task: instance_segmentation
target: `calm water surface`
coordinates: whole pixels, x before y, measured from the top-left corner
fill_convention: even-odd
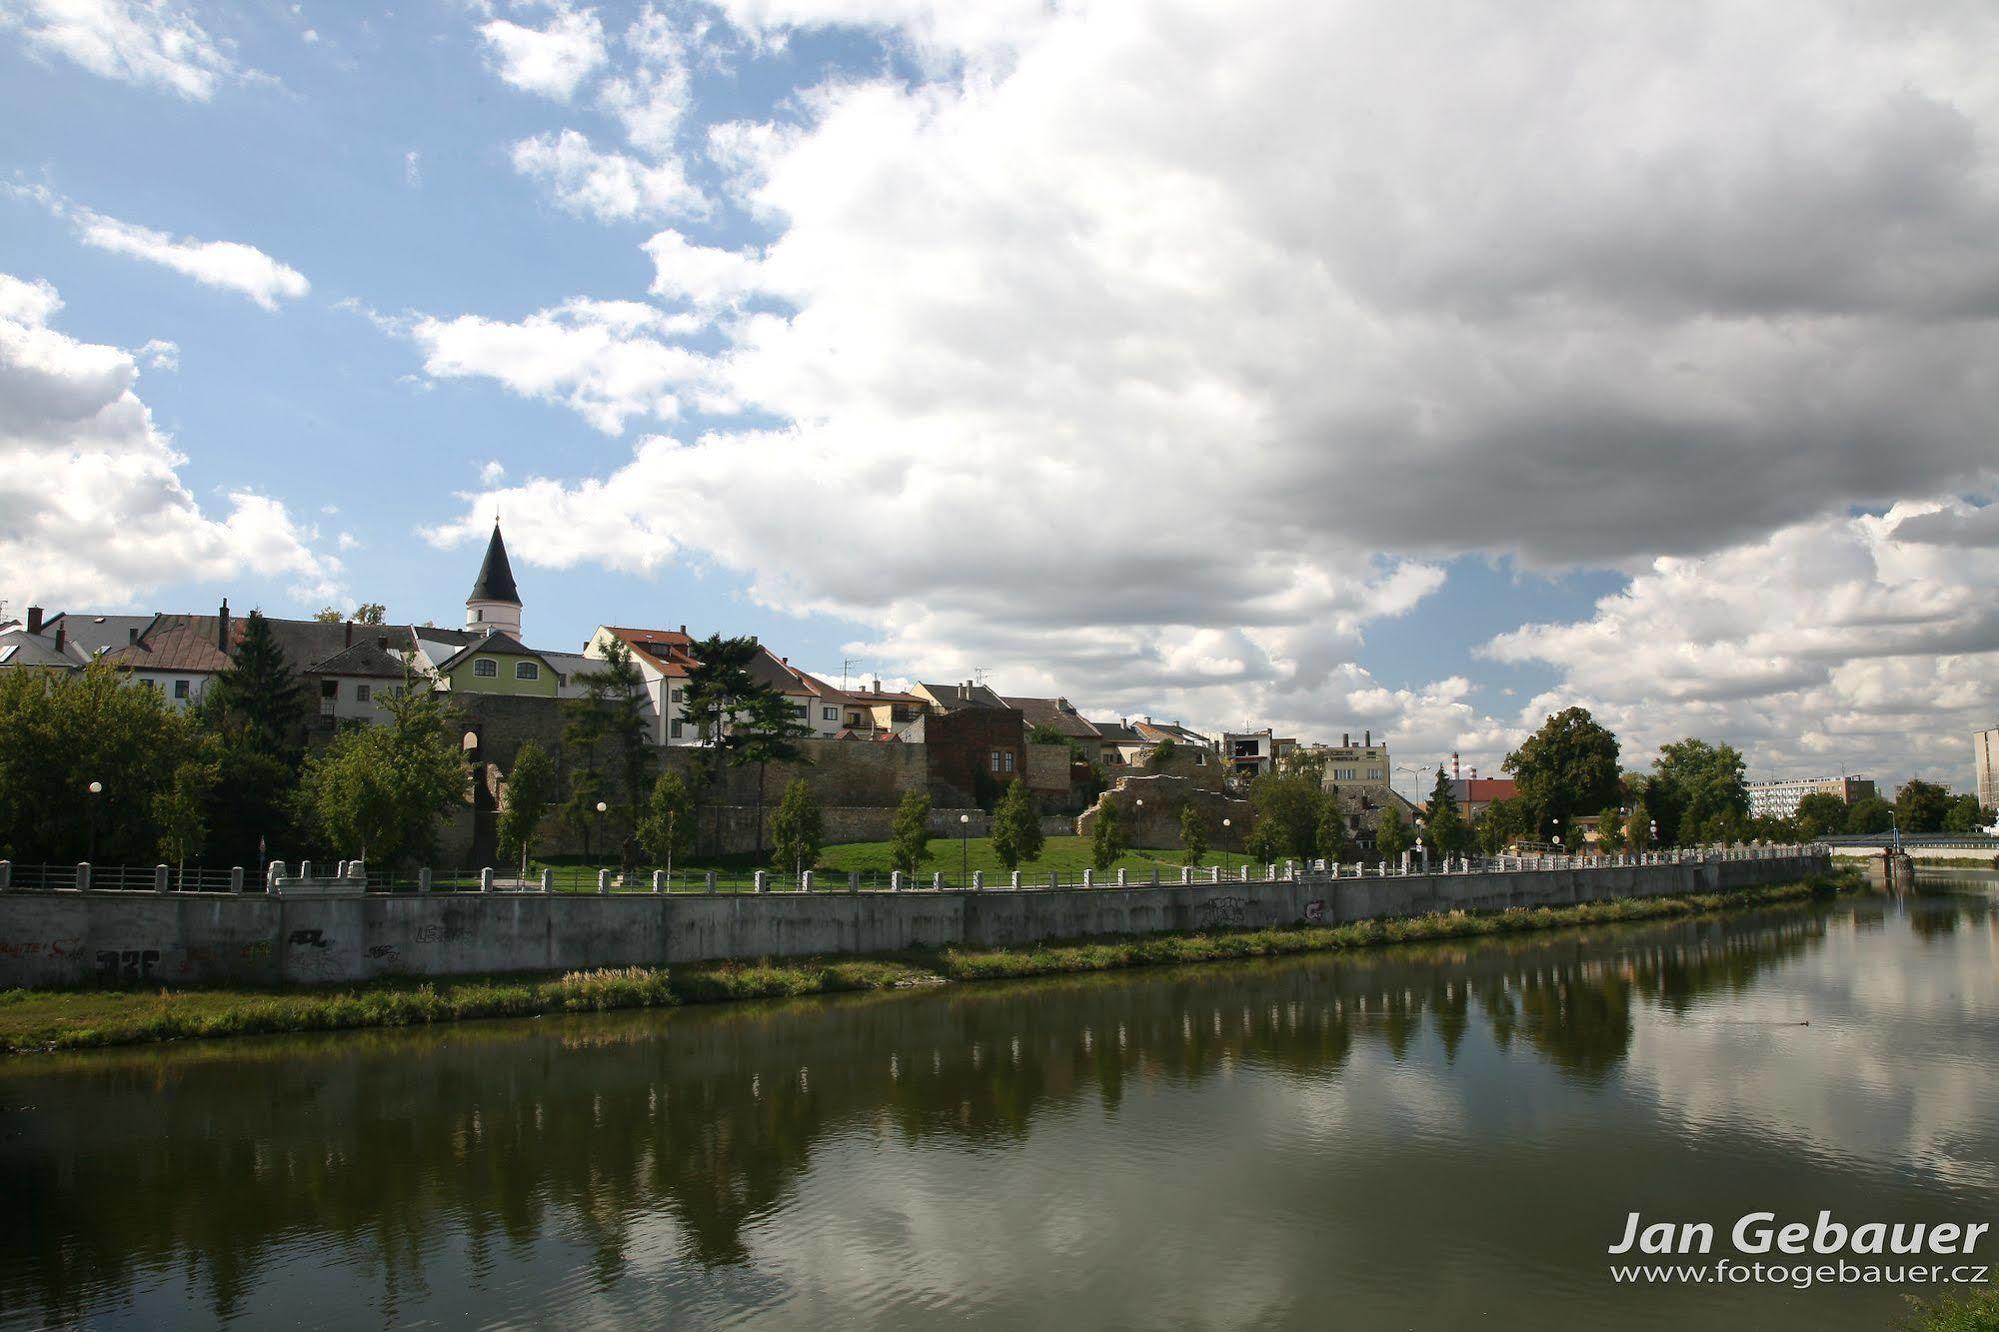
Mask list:
[[[1630,1212],[1727,1225],[1746,1211],[1888,1220],[1999,1220],[1999,886],[1988,876],[1926,881],[1927,895],[1360,955],[670,1013],[469,1025],[441,1031],[231,1042],[0,1063],[0,1327],[403,1326],[1175,1326],[1882,1328],[1903,1313],[1898,1292],[1613,1286],[1604,1252]]]

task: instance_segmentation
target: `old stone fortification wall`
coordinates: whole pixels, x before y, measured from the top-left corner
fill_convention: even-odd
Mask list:
[[[1127,845],[1157,848],[1182,848],[1181,819],[1189,803],[1200,809],[1206,821],[1210,849],[1241,851],[1255,815],[1249,801],[1225,796],[1218,781],[1211,782],[1178,767],[1169,772],[1124,774],[1075,820],[1075,832],[1090,837],[1104,807],[1116,807],[1119,826]],[[1199,773],[1219,771],[1213,763]]]
[[[1015,946],[1056,939],[1204,928],[1346,921],[1457,909],[1484,910],[1731,889],[1793,880],[1830,866],[1825,855],[1598,868],[1334,879],[1319,874],[1284,880],[1116,888],[729,895],[544,895],[539,893],[301,896],[34,891],[0,893],[0,987],[128,980],[133,982],[330,983],[400,975],[425,976],[943,948]]]

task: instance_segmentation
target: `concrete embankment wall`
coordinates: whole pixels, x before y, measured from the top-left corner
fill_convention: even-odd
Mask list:
[[[1057,939],[1209,928],[1334,923],[1444,911],[1568,905],[1592,900],[1710,892],[1793,881],[1830,866],[1823,854],[1697,863],[1333,879],[1326,876],[1118,888],[699,895],[494,893],[294,896],[40,891],[0,893],[0,988],[92,982],[334,983],[388,976],[437,976],[943,948],[1019,946]]]

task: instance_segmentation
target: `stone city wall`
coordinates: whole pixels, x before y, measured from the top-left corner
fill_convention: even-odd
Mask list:
[[[1799,879],[1830,866],[1822,852],[1681,863],[1336,879],[1320,873],[1288,879],[1115,887],[968,891],[835,892],[708,895],[487,893],[412,895],[332,893],[320,882],[310,894],[11,891],[0,893],[0,988],[92,983],[345,983],[386,976],[433,976],[945,948],[1022,946],[1049,940],[1210,928],[1330,923],[1442,911],[1562,905],[1601,899],[1720,891]]]

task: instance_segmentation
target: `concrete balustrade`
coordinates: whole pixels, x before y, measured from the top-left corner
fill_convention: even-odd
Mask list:
[[[541,893],[365,894],[349,879],[351,891],[303,890],[287,875],[277,894],[85,892],[20,888],[20,866],[0,864],[10,891],[0,898],[0,988],[89,982],[97,950],[153,949],[161,955],[156,975],[181,983],[349,983],[386,975],[444,975],[683,963],[696,960],[900,951],[915,948],[1020,946],[1051,939],[1213,928],[1222,923],[1257,929],[1309,922],[1336,923],[1453,910],[1486,911],[1628,897],[1710,893],[1798,879],[1830,868],[1830,853],[1758,847],[1649,864],[1598,862],[1510,871],[1457,866],[1449,873],[1351,877],[1344,864],[1238,881],[1223,896],[1219,877],[1109,892],[1068,886],[1030,892],[904,893],[901,871],[892,876],[890,893],[775,893],[757,899],[681,893],[554,894],[544,873]],[[76,867],[87,885],[91,867]]]

